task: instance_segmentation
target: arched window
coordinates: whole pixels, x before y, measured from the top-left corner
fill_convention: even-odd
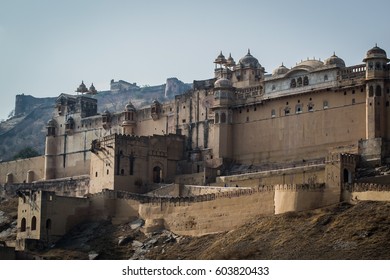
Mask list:
[[[297,87],[296,86],[296,80],[294,79],[292,79],[290,83],[290,87],[293,88]]]
[[[36,230],[36,225],[37,221],[35,216],[33,216],[31,222],[31,230]]]
[[[328,102],[329,101],[323,101],[323,108],[326,109],[327,109],[329,105]]]
[[[296,109],[295,107],[296,111],[295,109],[296,113],[297,114],[302,113],[302,106],[303,105],[300,104],[296,105]]]
[[[223,113],[221,113],[221,123],[226,123],[226,115],[223,111]]]
[[[381,91],[382,93],[381,89],[381,86],[377,85],[375,93],[376,96],[381,96]]]
[[[275,109],[272,109],[271,112],[271,117],[275,117],[276,116]]]
[[[215,116],[215,123],[219,123],[219,113],[216,113]]]
[[[26,230],[26,219],[24,218],[22,218],[21,223],[21,232],[25,232]]]
[[[309,85],[309,80],[307,76],[305,76],[303,80],[303,85],[305,86]]]
[[[373,97],[374,93],[373,86],[370,86],[369,89],[369,97]]]
[[[351,174],[346,168],[343,171],[343,182],[346,183],[352,183],[352,179]]]
[[[297,85],[298,87],[302,86],[302,79],[300,76],[297,80]]]
[[[160,183],[162,178],[162,170],[159,166],[155,166],[153,169],[153,182],[156,183]]]
[[[48,127],[47,130],[47,136],[55,136],[55,127]]]

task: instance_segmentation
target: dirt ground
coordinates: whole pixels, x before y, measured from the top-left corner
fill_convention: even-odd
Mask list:
[[[280,215],[264,217],[259,217],[244,225],[228,232],[198,237],[179,236],[167,231],[162,232],[147,236],[142,233],[141,227],[133,228],[131,224],[124,224],[116,226],[106,221],[93,222],[84,224],[77,227],[52,248],[42,251],[33,252],[36,257],[46,259],[286,259],[311,260],[334,259],[390,259],[390,202],[361,202],[356,205],[351,205],[344,203],[325,208],[310,211],[298,212],[291,212]]]
[[[343,204],[321,209],[296,213],[289,213],[268,217],[259,217],[255,220],[227,233],[223,234],[188,239],[188,244],[173,244],[162,254],[155,250],[148,255],[150,258],[167,259],[278,259],[318,260],[327,259],[390,259],[390,203],[378,202],[362,202],[354,206],[347,204]]]

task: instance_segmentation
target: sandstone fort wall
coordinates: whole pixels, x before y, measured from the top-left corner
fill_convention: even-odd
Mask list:
[[[216,184],[221,185],[227,184],[229,186],[249,187],[266,185],[285,184],[303,184],[324,183],[325,181],[324,174],[325,166],[322,160],[317,165],[301,166],[292,166],[288,168],[284,168],[266,171],[261,171],[257,172],[217,177]]]
[[[344,184],[342,190],[342,197],[343,201],[350,203],[356,203],[360,201],[390,201],[390,185],[385,185],[373,183],[356,183],[352,184]]]
[[[259,162],[287,162],[302,159],[318,158],[323,156],[331,146],[356,144],[358,139],[365,139],[366,133],[364,124],[366,116],[365,91],[361,92],[358,87],[355,94],[348,90],[344,96],[342,92],[330,94],[325,90],[311,94],[269,100],[260,105],[236,109],[234,113],[232,128],[232,137],[233,156],[237,161],[247,164],[255,164]],[[308,104],[313,104],[313,112],[307,109]],[[284,113],[286,108],[291,109],[289,114]],[[301,112],[295,113],[299,105]],[[328,106],[323,106],[326,100]],[[273,117],[270,112],[276,112]]]
[[[33,181],[42,180],[44,176],[44,155],[36,157],[5,162],[0,163],[0,185],[7,184],[32,182]]]

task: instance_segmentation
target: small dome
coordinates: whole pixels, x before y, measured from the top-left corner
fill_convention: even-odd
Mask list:
[[[110,112],[106,109],[103,113],[102,115],[110,115]]]
[[[231,81],[225,78],[220,78],[214,83],[214,87],[217,88],[228,88],[232,87],[232,85]]]
[[[89,89],[89,93],[92,94],[97,94],[97,91],[94,85],[92,84],[94,83],[92,83]]]
[[[84,93],[88,92],[88,90],[84,83],[83,84],[83,80],[82,82],[78,88],[77,87],[76,92]]]
[[[153,105],[159,105],[160,104],[158,100],[156,99],[155,98],[152,102]]]
[[[230,53],[229,56],[226,62],[226,64],[228,67],[233,66],[235,66],[235,62]]]
[[[289,70],[288,68],[283,65],[283,62],[282,65],[275,69],[272,74],[274,76],[282,75],[286,74]]]
[[[129,112],[132,111],[136,111],[135,107],[134,106],[131,102],[130,100],[129,103],[127,103],[125,107],[125,111]]]
[[[47,123],[46,127],[56,127],[56,121],[54,119],[50,119]]]
[[[387,59],[387,55],[385,51],[377,46],[376,44],[373,48],[367,51],[366,58],[362,61],[366,61],[367,59],[376,58],[382,58]]]
[[[226,62],[225,56],[221,53],[223,52],[221,51],[218,57],[215,59],[214,63],[219,64],[225,64]]]
[[[239,64],[244,67],[258,68],[262,67],[261,66],[257,59],[250,54],[250,50],[248,48],[248,52],[244,57],[239,60]]]
[[[324,64],[328,66],[333,65],[339,67],[345,67],[345,63],[344,60],[335,55],[335,52],[331,57],[325,60]]]
[[[294,68],[298,67],[302,67],[311,68],[311,70],[322,67],[325,64],[322,61],[313,59],[308,59],[306,60],[301,62],[297,64]]]

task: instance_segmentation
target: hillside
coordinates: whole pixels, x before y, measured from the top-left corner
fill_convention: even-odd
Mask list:
[[[140,230],[140,222],[125,224],[114,226],[106,221],[89,223],[81,225],[60,241],[53,249],[33,253],[39,258],[52,259],[86,259],[90,258],[103,259],[249,259],[390,259],[390,241],[389,237],[390,227],[390,202],[361,202],[356,205],[351,205],[344,203],[317,210],[295,213],[291,212],[280,215],[265,217],[259,217],[248,223],[229,232],[199,237],[187,237],[179,236],[167,231],[149,236],[145,236]]]

